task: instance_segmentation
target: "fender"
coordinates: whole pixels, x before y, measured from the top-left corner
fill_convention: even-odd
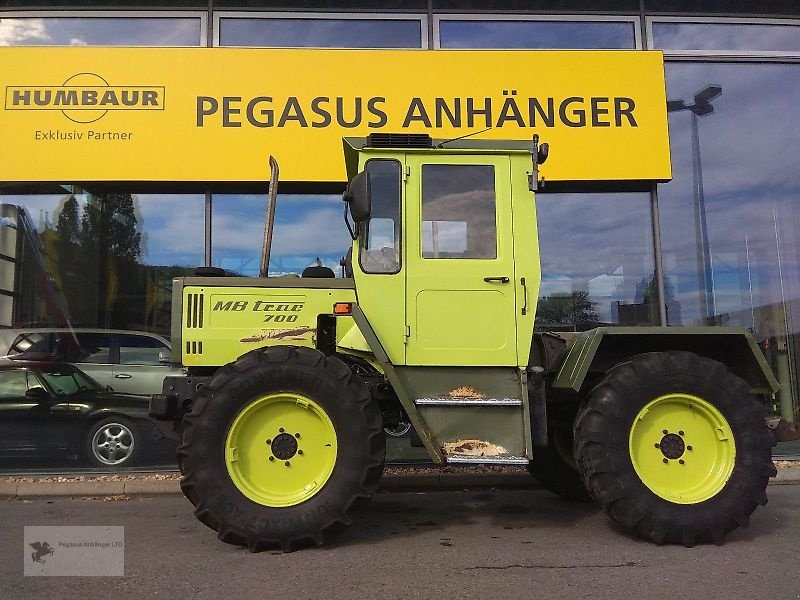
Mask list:
[[[728,367],[731,372],[749,383],[753,394],[775,394],[780,386],[749,330],[738,328],[716,327],[601,327],[578,334],[563,357],[560,364],[553,370],[555,374],[551,384],[552,389],[569,390],[579,393],[592,373],[603,373],[615,365],[641,353],[675,350],[685,350],[716,360]]]

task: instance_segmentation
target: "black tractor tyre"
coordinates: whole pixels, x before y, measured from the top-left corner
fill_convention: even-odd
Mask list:
[[[634,533],[658,543],[682,544],[689,547],[697,543],[723,543],[726,534],[738,527],[746,527],[756,506],[767,504],[766,488],[770,477],[777,475],[770,451],[776,442],[765,424],[766,407],[750,394],[750,386],[717,361],[688,352],[671,351],[640,354],[610,369],[603,380],[591,391],[576,419],[574,431],[575,454],[581,476],[592,497],[613,520]],[[656,494],[644,483],[634,467],[629,436],[637,416],[649,402],[669,394],[686,394],[703,399],[721,413],[730,429],[735,445],[732,470],[719,491],[703,501],[678,503]],[[662,460],[680,470],[679,460],[672,461],[666,455]],[[654,452],[665,451],[655,444]]]
[[[248,547],[253,553],[276,546],[287,552],[312,544],[321,545],[325,540],[352,523],[349,513],[355,506],[367,502],[376,489],[382,474],[385,456],[385,440],[380,409],[364,382],[341,361],[309,348],[278,346],[247,353],[234,362],[219,369],[209,383],[200,390],[182,424],[182,439],[177,451],[178,464],[182,474],[181,489],[195,508],[195,517],[218,533],[218,538],[224,542]],[[265,395],[283,392],[303,394],[323,409],[333,425],[337,439],[337,453],[332,473],[317,493],[299,504],[282,507],[268,506],[249,499],[234,483],[226,466],[225,447],[228,432],[236,417],[244,408]]]
[[[534,448],[533,459],[528,466],[529,473],[541,483],[546,489],[567,500],[574,501],[590,501],[591,497],[584,484],[573,456],[573,437],[572,424],[548,423],[548,446],[543,448]]]

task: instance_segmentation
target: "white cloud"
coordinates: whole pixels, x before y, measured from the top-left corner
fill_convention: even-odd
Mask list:
[[[0,18],[0,46],[7,46],[28,44],[50,40],[50,36],[46,29],[46,25],[44,19],[32,18]]]

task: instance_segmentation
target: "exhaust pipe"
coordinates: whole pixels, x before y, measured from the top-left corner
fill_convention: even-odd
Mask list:
[[[279,167],[276,159],[271,154],[269,160],[270,176],[264,233],[263,237],[259,276],[263,278],[268,276],[268,272],[272,241],[276,206],[279,171]]]

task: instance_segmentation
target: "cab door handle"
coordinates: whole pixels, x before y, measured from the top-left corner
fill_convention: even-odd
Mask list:
[[[510,281],[509,277],[505,276],[498,276],[496,277],[485,277],[484,280],[486,282],[490,282],[509,283]]]
[[[115,378],[123,379],[127,379],[132,378],[132,376],[128,374],[122,373],[115,375]]]

